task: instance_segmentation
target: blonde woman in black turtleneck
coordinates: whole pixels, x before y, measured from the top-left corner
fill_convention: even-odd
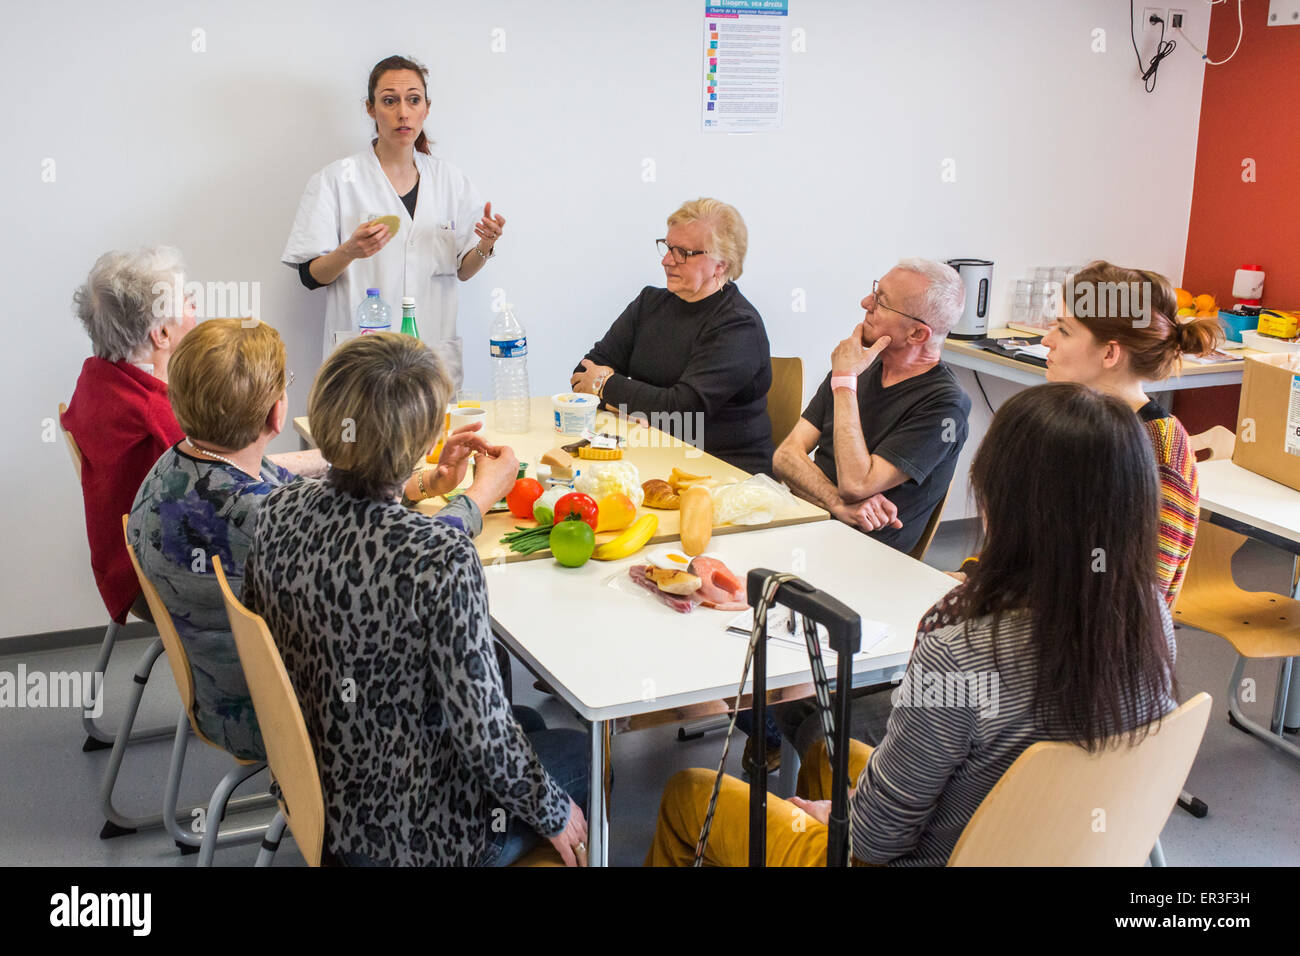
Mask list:
[[[570,380],[573,390],[600,396],[607,407],[630,415],[641,414],[653,425],[747,472],[771,474],[773,447],[765,400],[771,383],[770,348],[761,316],[734,284],[742,272],[748,237],[744,221],[734,207],[715,199],[703,198],[685,203],[667,219],[667,235],[658,241],[667,288],[645,287],[583,359]]]

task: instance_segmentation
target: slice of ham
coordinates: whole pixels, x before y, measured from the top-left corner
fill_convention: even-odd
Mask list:
[[[694,607],[696,602],[688,596],[670,594],[661,590],[656,583],[649,578],[646,571],[646,565],[634,565],[629,568],[629,575],[633,581],[653,594],[669,607],[680,613],[689,613]]]
[[[701,555],[691,561],[688,571],[701,579],[702,585],[693,595],[704,606],[721,610],[740,611],[748,608],[747,596],[743,582],[721,561],[716,558]]]

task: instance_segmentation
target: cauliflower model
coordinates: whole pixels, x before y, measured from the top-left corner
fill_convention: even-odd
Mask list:
[[[584,468],[574,483],[574,490],[588,495],[598,501],[607,495],[613,493],[623,493],[639,508],[643,502],[644,496],[638,470],[635,465],[622,461],[593,464],[588,468]]]

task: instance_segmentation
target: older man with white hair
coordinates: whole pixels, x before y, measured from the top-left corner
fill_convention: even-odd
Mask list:
[[[873,291],[861,301],[866,316],[832,352],[831,370],[794,428],[775,453],[774,470],[797,494],[897,550],[909,553],[918,542],[930,515],[946,494],[968,431],[969,399],[940,357],[942,342],[961,317],[966,294],[955,270],[939,261],[906,258],[873,284]]]

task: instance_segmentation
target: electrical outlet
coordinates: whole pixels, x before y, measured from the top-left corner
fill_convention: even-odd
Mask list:
[[[1186,11],[1177,9],[1169,9],[1169,29],[1180,29],[1185,27],[1185,23]]]
[[[1165,10],[1161,8],[1144,7],[1142,13],[1142,18],[1141,22],[1144,31],[1149,30],[1154,30],[1158,33],[1162,25],[1158,21],[1165,20]],[[1157,18],[1157,22],[1152,22],[1152,17]]]

